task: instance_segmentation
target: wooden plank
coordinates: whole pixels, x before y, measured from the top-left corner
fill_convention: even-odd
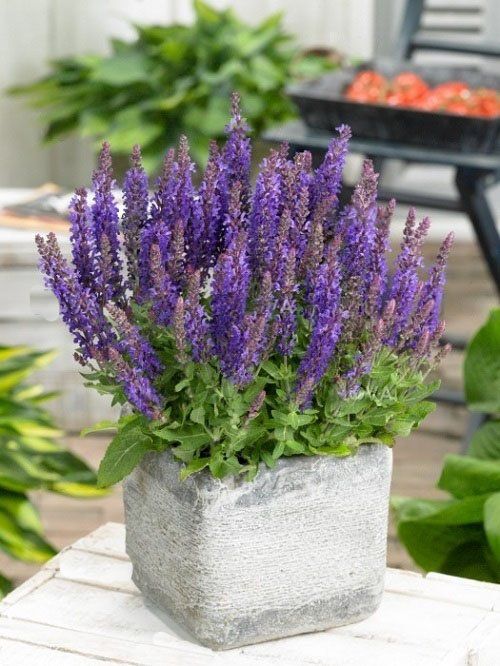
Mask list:
[[[436,600],[391,593],[386,593],[379,609],[374,615],[361,622],[336,629],[336,633],[369,640],[374,639],[391,643],[398,643],[427,649],[443,658],[450,654],[479,624],[486,615],[485,611],[465,606],[458,606]]]
[[[60,652],[59,650],[41,646],[35,646],[17,641],[3,640],[0,646],[0,663],[4,666],[46,666],[82,666],[103,666],[103,660],[80,655],[73,652]],[[129,664],[130,662],[119,661],[114,661],[115,664]]]
[[[86,633],[79,630],[56,628],[56,627],[0,617],[0,648],[9,642],[24,643],[29,640],[34,655],[38,656],[37,649],[47,646],[71,656],[64,664],[74,664],[71,660],[75,654],[83,654],[89,658],[95,657],[101,659],[100,664],[108,662],[141,666],[192,666],[247,666],[261,666],[266,663],[244,655],[239,655],[237,651],[219,655],[207,650],[190,650],[188,646],[173,647],[153,643],[149,645],[101,636],[94,633]],[[38,661],[24,661],[10,662],[9,666],[38,666]],[[0,664],[5,665],[1,658],[2,653],[0,649]]]
[[[331,632],[319,632],[276,641],[268,642],[241,649],[243,653],[258,656],[263,664],[305,664],[320,666],[435,666],[466,666],[465,653],[453,658],[452,662],[445,663],[440,652],[436,652],[425,645],[406,645],[402,643],[392,643],[375,639],[361,640],[354,637]]]
[[[88,584],[106,589],[121,591],[133,594],[141,594],[131,580],[132,564],[128,561],[90,552],[86,552],[70,548],[58,556],[56,577],[61,579]]]
[[[77,626],[80,631],[137,643],[152,644],[160,643],[170,647],[188,644],[192,650],[196,645],[189,635],[164,614],[146,608],[140,596],[100,588],[65,580],[54,578],[48,581],[33,594],[25,596],[4,611],[6,616],[35,623],[49,623],[53,626],[70,630]],[[370,618],[358,623],[315,635],[314,645],[326,650],[329,643],[334,643],[338,635],[366,641],[376,641],[382,644],[410,646],[424,657],[444,659],[478,626],[486,612],[464,606],[454,606],[448,603],[402,595],[387,593],[379,610]],[[290,655],[297,647],[302,655],[302,647],[295,637]],[[284,649],[282,641],[279,649]]]
[[[490,585],[474,581],[436,574],[429,574],[426,578],[414,572],[409,572],[392,569],[387,569],[385,588],[388,592],[415,597],[430,599],[491,611],[500,599],[500,590],[498,585]]]
[[[25,596],[30,594],[39,587],[54,576],[54,571],[44,568],[37,573],[7,595],[2,601],[2,605],[9,606],[14,604]]]
[[[120,559],[128,559],[125,550],[125,525],[111,522],[103,525],[96,530],[75,542],[72,547],[76,549],[106,555]]]

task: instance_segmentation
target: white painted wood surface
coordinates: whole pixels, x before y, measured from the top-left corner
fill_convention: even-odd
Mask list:
[[[215,653],[199,645],[166,617],[146,607],[140,594],[130,580],[131,566],[125,553],[123,525],[109,523],[80,540],[51,560],[40,572],[9,595],[0,606],[0,665],[5,666],[81,666],[107,663],[149,666],[296,666],[303,665],[328,666],[498,666],[500,662],[500,586],[435,574],[423,577],[415,573],[391,569],[387,570],[386,591],[382,605],[375,615],[360,623],[314,634],[308,634],[220,653]]]

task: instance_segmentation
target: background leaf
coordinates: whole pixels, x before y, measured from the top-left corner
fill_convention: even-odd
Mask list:
[[[471,410],[491,413],[500,412],[500,307],[492,310],[488,320],[475,335],[469,344],[464,364],[464,372],[466,399]]]
[[[473,495],[478,495],[500,491],[500,461],[477,460],[477,459],[465,456],[451,455],[445,457],[443,469],[438,483],[438,487],[447,491],[458,498],[462,498]]]
[[[470,456],[480,459],[489,460],[500,460],[500,421],[487,421],[473,435],[468,452]]]
[[[486,502],[484,508],[484,526],[487,539],[490,547],[499,563],[500,561],[500,492],[499,492],[492,495]]]

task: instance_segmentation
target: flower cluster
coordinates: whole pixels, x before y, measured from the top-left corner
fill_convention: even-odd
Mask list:
[[[261,164],[253,189],[250,183],[251,147],[237,95],[233,96],[233,118],[227,128],[227,142],[222,148],[213,143],[205,172],[195,185],[195,167],[190,158],[187,140],[182,137],[177,151],[168,151],[154,194],[150,197],[139,148],[135,146],[123,189],[124,209],[120,217],[113,193],[114,182],[109,147],[105,142],[93,180],[92,203],[83,189],[77,190],[71,205],[72,265],[62,256],[54,236],[37,239],[42,271],[59,301],[61,313],[77,344],[77,359],[102,375],[137,412],[161,422],[174,401],[166,378],[182,378],[183,369],[210,367],[222,381],[228,381],[240,395],[255,383],[255,403],[239,424],[251,422],[273,388],[262,388],[258,379],[276,363],[290,370],[278,399],[304,413],[318,408],[317,399],[323,390],[333,391],[339,400],[351,400],[365,391],[363,384],[380,358],[400,358],[408,368],[430,368],[443,354],[438,345],[444,329],[439,316],[451,235],[443,242],[435,265],[425,274],[420,250],[430,223],[427,218],[418,223],[413,209],[408,214],[401,247],[391,271],[387,262],[389,226],[395,203],[377,204],[377,175],[368,159],[350,201],[341,204],[341,179],[350,136],[349,127],[341,126],[316,170],[307,151],[289,157],[287,145],[271,151]]]

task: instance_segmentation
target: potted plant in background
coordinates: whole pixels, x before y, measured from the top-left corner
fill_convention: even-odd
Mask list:
[[[393,497],[392,502],[398,529],[398,536],[416,563],[425,570],[500,583],[500,316],[500,309],[496,307],[468,345],[464,365],[464,378],[467,403],[470,409],[487,415],[486,422],[474,433],[467,455],[446,455],[437,487],[452,495],[448,499],[433,500]]]
[[[227,101],[232,89],[240,90],[253,131],[259,136],[267,127],[295,116],[294,106],[284,91],[287,85],[300,79],[316,77],[338,66],[338,60],[327,50],[301,53],[283,28],[281,14],[272,15],[257,26],[246,25],[231,9],[218,10],[199,0],[193,2],[195,15],[193,25],[135,26],[139,37],[131,43],[116,39],[111,42],[112,54],[107,56],[91,55],[68,57],[55,61],[50,74],[35,83],[14,88],[11,92],[28,96],[35,107],[43,111],[42,121],[47,124],[44,140],[48,142],[75,131],[95,139],[97,148],[105,137],[111,144],[115,155],[127,156],[135,142],[141,142],[146,169],[153,171],[160,167],[163,153],[174,144],[181,133],[189,137],[192,154],[199,163],[205,164],[210,138],[223,138],[227,115]]]
[[[28,494],[41,489],[74,497],[91,498],[102,496],[106,492],[97,488],[95,474],[84,462],[57,443],[57,439],[62,433],[56,427],[51,416],[43,406],[44,402],[53,398],[54,394],[44,392],[40,385],[27,385],[25,380],[31,374],[51,361],[54,356],[54,352],[42,352],[19,346],[13,347],[1,346],[0,351],[0,549],[13,558],[32,563],[42,563],[54,556],[57,551],[44,537],[42,524],[37,511]],[[0,574],[0,598],[11,589],[12,583],[8,578]]]
[[[422,275],[420,249],[430,222],[409,212],[400,253],[391,273],[386,262],[390,218],[395,204],[377,207],[377,177],[369,160],[348,206],[339,206],[339,195],[350,130],[340,126],[320,166],[313,171],[309,152],[288,157],[285,145],[263,160],[254,188],[250,184],[251,147],[235,96],[225,146],[213,145],[199,189],[192,184],[193,165],[185,138],[167,155],[152,201],[148,197],[148,182],[136,147],[124,185],[124,210],[120,219],[112,193],[113,181],[109,148],[105,143],[93,178],[94,200],[89,205],[85,190],[78,190],[71,206],[73,266],[61,254],[55,236],[36,237],[46,282],[59,299],[61,313],[77,344],[76,360],[89,368],[87,383],[129,409],[116,424],[102,423],[97,428],[118,428],[97,474],[102,486],[125,479],[127,551],[134,565],[134,581],[146,596],[164,608],[208,646],[226,648],[360,620],[377,609],[383,589],[392,445],[398,435],[407,435],[434,407],[425,399],[439,384],[428,377],[447,349],[438,347],[444,326],[439,319],[446,258],[452,238],[445,239],[435,265]]]

